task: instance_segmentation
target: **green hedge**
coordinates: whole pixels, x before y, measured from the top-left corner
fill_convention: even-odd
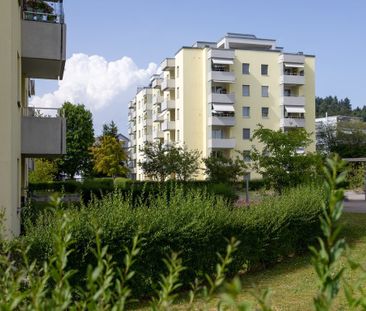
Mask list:
[[[143,201],[133,201],[132,196],[126,196],[117,191],[99,200],[92,200],[88,206],[68,210],[72,223],[72,235],[75,240],[74,251],[71,255],[69,263],[70,267],[80,270],[80,275],[75,276],[75,283],[83,275],[88,264],[94,264],[94,257],[90,250],[94,245],[94,225],[103,230],[103,243],[108,246],[108,251],[116,262],[121,262],[125,251],[123,246],[130,244],[131,238],[139,232],[143,240],[143,252],[137,261],[134,269],[136,274],[131,285],[134,293],[140,296],[153,290],[152,284],[157,284],[159,277],[165,270],[161,260],[172,251],[179,252],[185,266],[189,267],[182,276],[182,282],[186,285],[195,278],[194,272],[213,274],[217,260],[217,252],[223,253],[227,243],[224,238],[237,237],[241,242],[230,271],[234,273],[243,268],[250,269],[259,265],[269,265],[275,263],[281,257],[306,250],[308,245],[320,234],[319,218],[323,196],[321,189],[308,186],[290,190],[280,197],[273,198],[250,208],[234,208],[221,198],[199,190],[184,190],[175,188],[169,192],[164,190],[157,196],[149,194],[148,204]],[[27,228],[27,235],[23,237],[24,243],[30,246],[29,255],[40,262],[52,253],[50,238],[56,224],[61,217],[49,212],[38,219],[36,224]]]

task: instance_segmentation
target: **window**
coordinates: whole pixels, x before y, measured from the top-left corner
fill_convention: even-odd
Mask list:
[[[181,131],[177,130],[177,140],[179,143],[180,139],[180,132]]]
[[[176,120],[179,120],[179,108],[177,108],[176,111]]]
[[[243,63],[242,66],[242,74],[250,74],[249,69],[249,63]]]
[[[177,66],[176,69],[176,78],[179,78],[179,66]]]
[[[250,150],[244,150],[243,153],[243,161],[245,162],[249,162],[251,161],[251,157],[250,152],[251,154]]]
[[[220,139],[224,138],[224,134],[222,130],[220,129],[213,129],[212,132],[212,138],[215,139]]]
[[[246,106],[242,107],[242,116],[246,118],[249,118],[250,116],[250,107]]]
[[[261,75],[268,75],[268,65],[266,64],[262,64],[261,67]]]
[[[180,94],[179,90],[180,91],[179,87],[177,87],[176,91],[177,89],[176,96],[178,100],[180,95]]]
[[[269,108],[267,107],[262,107],[261,111],[262,115],[262,118],[268,118],[269,116]]]
[[[243,128],[243,139],[245,140],[249,140],[250,138],[250,129],[248,128]]]
[[[141,130],[139,130],[138,133],[138,137],[141,138]]]
[[[250,86],[248,85],[243,85],[242,88],[242,95],[245,96],[250,96]]]
[[[269,87],[267,86],[263,86],[262,85],[261,90],[262,97],[268,97],[269,95]]]

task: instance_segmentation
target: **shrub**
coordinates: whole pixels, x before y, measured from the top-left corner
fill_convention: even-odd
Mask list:
[[[243,268],[250,269],[259,265],[271,265],[283,256],[305,250],[307,246],[319,233],[319,215],[321,210],[322,190],[308,186],[290,190],[275,200],[266,200],[254,208],[233,208],[222,198],[213,196],[206,191],[188,189],[184,191],[181,187],[168,190],[162,189],[159,195],[148,194],[146,203],[142,200],[133,200],[132,196],[116,191],[99,200],[94,200],[79,210],[68,210],[68,216],[71,220],[70,230],[75,240],[75,251],[70,255],[69,262],[70,268],[79,270],[79,275],[73,279],[77,283],[88,264],[95,264],[95,258],[91,250],[94,244],[94,227],[101,228],[103,244],[108,246],[114,261],[120,264],[125,252],[124,247],[138,232],[142,239],[143,254],[135,263],[136,275],[132,281],[131,286],[135,294],[140,295],[151,292],[163,271],[161,259],[171,252],[180,252],[184,267],[190,267],[182,273],[181,281],[185,286],[198,275],[215,273],[216,253],[224,250],[226,246],[225,238],[235,237],[241,241],[229,272],[233,273]],[[53,252],[52,243],[49,238],[61,220],[57,215],[47,213],[40,217],[34,226],[27,228],[27,235],[22,239],[30,248],[29,256],[33,259],[43,260],[50,257]]]

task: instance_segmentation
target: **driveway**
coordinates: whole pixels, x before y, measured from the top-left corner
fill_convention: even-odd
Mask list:
[[[366,213],[366,206],[365,193],[358,193],[351,191],[346,191],[345,194],[344,208],[344,212],[359,213]]]

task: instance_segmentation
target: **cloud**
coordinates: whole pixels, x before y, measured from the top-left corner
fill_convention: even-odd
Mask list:
[[[102,111],[120,99],[125,100],[126,93],[131,94],[131,89],[135,89],[137,85],[145,85],[148,81],[151,75],[155,73],[157,69],[157,65],[151,62],[146,69],[140,69],[130,57],[123,57],[118,60],[109,62],[101,56],[95,55],[89,56],[85,54],[79,53],[71,56],[66,62],[65,70],[63,80],[58,82],[58,89],[54,92],[32,97],[29,104],[36,107],[60,107],[65,101],[69,101],[73,103],[82,103],[93,112],[98,111]],[[127,103],[121,102],[121,104],[127,105]]]

